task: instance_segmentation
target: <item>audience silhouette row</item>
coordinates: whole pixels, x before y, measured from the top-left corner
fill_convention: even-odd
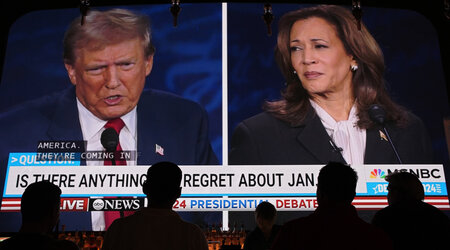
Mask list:
[[[378,211],[370,224],[359,218],[352,202],[356,194],[357,174],[349,165],[335,162],[330,162],[320,170],[316,194],[318,207],[311,215],[290,221],[281,226],[276,224],[276,209],[270,202],[260,202],[255,211],[255,219],[257,227],[249,233],[245,240],[244,250],[332,249],[449,249],[450,220],[443,212],[424,201],[424,188],[417,176],[408,172],[395,172],[385,177],[388,183],[388,206]],[[147,172],[147,178],[142,187],[148,201],[148,206],[129,216],[115,220],[106,232],[103,249],[107,250],[122,249],[132,249],[205,250],[209,249],[204,233],[197,225],[182,220],[172,208],[182,191],[181,185],[182,171],[176,164],[169,162],[160,162],[151,166]],[[59,220],[61,188],[47,181],[41,181],[29,185],[23,194],[21,203],[22,223],[19,233],[0,243],[0,250],[9,249],[79,249],[76,244],[68,240],[58,240],[53,237],[52,233]]]

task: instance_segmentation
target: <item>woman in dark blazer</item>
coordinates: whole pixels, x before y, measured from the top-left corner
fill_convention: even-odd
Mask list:
[[[430,139],[421,120],[392,101],[386,89],[383,76],[385,67],[382,50],[362,22],[359,30],[358,24],[351,12],[343,7],[328,5],[322,5],[289,12],[281,18],[275,55],[276,60],[287,82],[287,88],[283,91],[281,100],[265,103],[264,107],[265,111],[240,123],[233,133],[229,157],[229,164],[258,164],[262,165],[283,164],[325,164],[331,161],[338,161],[350,164],[394,164],[433,163]],[[381,121],[373,117],[369,113],[381,110]]]

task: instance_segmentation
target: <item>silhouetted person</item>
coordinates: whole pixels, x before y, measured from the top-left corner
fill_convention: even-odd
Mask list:
[[[318,206],[314,213],[306,217],[296,219],[286,223],[280,231],[272,249],[279,250],[303,249],[392,249],[390,240],[384,232],[359,218],[355,208],[351,203],[355,196],[357,180],[357,174],[350,166],[340,163],[331,162],[321,169],[318,177],[317,196]]]
[[[0,243],[0,250],[12,249],[17,250],[22,249],[45,250],[62,249],[67,250],[78,249],[75,243],[65,240],[57,240],[52,237],[51,233],[59,220],[60,210],[60,201],[61,189],[57,186],[47,181],[31,183],[25,190],[21,199],[21,205],[22,223],[18,234]]]
[[[377,212],[372,220],[372,224],[381,228],[388,234],[393,243],[394,249],[449,249],[450,227],[450,220],[442,211],[431,205],[423,202],[424,196],[424,189],[422,184],[418,178],[414,174],[407,172],[395,172],[384,178],[389,182],[388,187],[388,206]]]
[[[182,177],[182,171],[176,164],[169,162],[160,162],[151,166],[147,172],[147,179],[143,186],[143,192],[147,195],[148,203],[148,207],[144,208],[132,215],[124,218],[118,219],[112,223],[106,234],[103,248],[104,250],[119,249],[146,249],[195,250],[208,250],[207,240],[200,228],[196,225],[183,221],[176,212],[172,210],[173,205],[181,194],[181,189],[180,185]]]
[[[277,212],[275,207],[271,203],[267,202],[261,202],[257,207],[255,211],[255,219],[257,226],[254,230],[249,233],[245,240],[244,246],[244,250],[266,250],[270,248],[281,226],[275,225],[276,217]]]

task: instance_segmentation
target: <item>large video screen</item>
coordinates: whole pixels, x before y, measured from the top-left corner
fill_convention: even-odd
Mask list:
[[[149,15],[153,43],[156,48],[151,73],[147,76],[144,89],[168,92],[197,104],[205,111],[207,119],[202,126],[207,129],[207,140],[216,159],[206,162],[183,160],[176,163],[184,167],[184,194],[176,205],[185,218],[206,227],[212,224],[244,223],[241,215],[235,217],[227,212],[253,211],[258,201],[268,200],[277,205],[278,209],[287,211],[312,210],[317,206],[314,195],[319,166],[265,166],[243,166],[235,169],[229,163],[228,155],[234,130],[240,122],[261,112],[264,102],[280,99],[286,83],[274,59],[274,51],[277,41],[277,23],[284,13],[311,5],[287,4],[272,4],[273,19],[271,36],[263,19],[264,3],[191,3],[183,5],[175,27],[169,4],[114,6]],[[39,166],[35,157],[40,142],[83,140],[78,119],[75,99],[61,103],[53,102],[73,86],[63,60],[63,37],[71,21],[80,15],[80,9],[31,11],[18,19],[10,28],[0,87],[0,126],[10,132],[2,135],[0,149],[0,189],[3,200],[0,216],[0,232],[14,232],[20,228],[19,192],[35,179],[19,180],[19,176],[48,176],[59,171],[55,167],[65,167],[60,174],[69,176],[73,171],[75,183],[81,181],[86,170],[78,170],[83,163],[53,163]],[[449,115],[449,103],[436,30],[424,16],[411,10],[365,7],[363,21],[382,49],[385,60],[385,77],[389,94],[395,102],[403,106],[422,120],[431,139],[434,160],[423,166],[434,180],[429,180],[423,171],[420,179],[431,188],[439,187],[440,193],[431,191],[426,194],[444,200],[443,208],[448,207],[447,189],[444,175],[450,159],[442,120]],[[169,140],[180,132],[171,130],[165,135],[165,125],[153,126],[172,113],[167,104],[159,102],[158,113],[140,113],[138,104],[137,119],[154,121],[145,126],[137,126],[137,156],[147,159],[129,167],[130,181],[136,185],[120,194],[116,189],[96,188],[86,185],[70,190],[68,178],[63,184],[63,210],[60,224],[65,224],[67,230],[91,230],[83,220],[92,218],[93,202],[96,198],[106,196],[127,196],[145,203],[140,187],[140,179],[150,165],[160,160],[170,159],[171,151],[183,146],[191,136],[176,138],[172,147],[153,139]],[[376,209],[381,207],[365,207],[364,200],[374,196],[385,197],[386,187],[373,184],[372,189],[380,188],[378,193],[359,188],[361,209]],[[359,166],[360,172],[366,172],[367,177],[387,173],[393,168],[371,166],[367,170]],[[93,174],[123,173],[118,170],[107,170],[96,166],[90,168]],[[288,179],[276,189],[269,188],[281,175]],[[149,147],[140,147],[147,133],[153,136]],[[252,228],[255,219],[251,216],[245,220],[246,227]],[[299,191],[291,187],[306,183],[307,190]],[[39,105],[44,99],[49,106],[46,114]],[[191,130],[180,133],[195,135],[198,131]],[[421,166],[410,166],[415,172],[420,172]],[[105,10],[114,7],[92,7],[92,9]],[[47,120],[41,123],[28,120],[38,121],[37,116]],[[439,174],[431,175],[436,164]],[[173,122],[166,127],[177,128],[177,123]],[[197,206],[183,210],[187,203]],[[306,174],[301,176],[296,169],[302,169]],[[69,128],[78,128],[72,135]],[[65,115],[56,118],[55,113]],[[49,124],[48,120],[60,121]],[[194,116],[184,120],[195,120]]]

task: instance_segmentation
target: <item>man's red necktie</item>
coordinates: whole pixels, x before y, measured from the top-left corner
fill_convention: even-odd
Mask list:
[[[104,125],[105,130],[107,128],[114,128],[118,135],[119,135],[121,130],[124,126],[125,125],[122,119],[120,118],[114,118],[116,119],[109,120],[105,126]],[[109,229],[108,228],[114,220],[120,218],[120,212],[118,211],[105,211],[104,214],[105,226],[105,230]],[[120,155],[122,151],[120,140],[116,148],[116,152],[114,152],[115,158],[115,165],[127,165],[126,160],[122,159],[120,159]],[[104,166],[109,165],[107,166],[113,165],[111,160],[108,159],[104,161]],[[124,211],[124,215],[127,216],[132,214],[134,212],[130,211]]]
[[[125,125],[122,119],[120,118],[114,118],[116,119],[109,120],[104,127],[105,129],[110,128],[114,128],[118,135],[120,134],[120,132]],[[126,160],[122,160],[120,159],[120,155],[122,151],[122,149],[119,141],[118,145],[117,143],[116,151],[114,152],[115,158],[115,165],[127,165],[126,162]],[[111,160],[107,159],[104,161],[104,165],[113,165]]]

